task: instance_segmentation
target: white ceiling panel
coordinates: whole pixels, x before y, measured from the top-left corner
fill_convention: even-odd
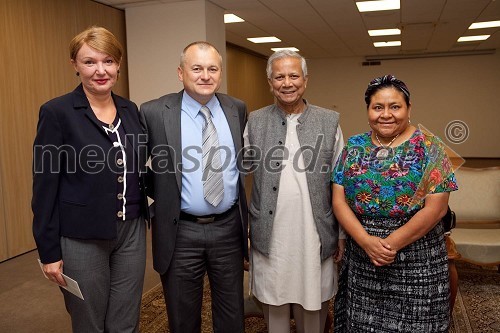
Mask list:
[[[500,10],[500,1],[498,0],[494,0],[489,2],[489,3],[486,7],[481,13],[479,17],[478,16],[477,21],[481,22],[488,21],[500,20],[499,16]]]
[[[407,23],[438,22],[438,21],[444,6],[446,4],[446,0],[436,0],[432,1],[401,1],[401,14],[402,22]]]
[[[455,0],[451,1],[448,1],[444,7],[444,9],[440,19],[446,21],[458,20],[465,23],[465,24],[469,23],[466,28],[473,22],[488,5],[492,0]]]
[[[273,0],[266,3],[268,10],[273,12],[277,16],[281,18],[291,26],[305,33],[316,33],[319,31],[326,31],[330,29],[326,23],[316,10],[307,2],[303,0]],[[282,10],[286,6],[288,10]]]
[[[396,28],[401,22],[401,16],[400,18],[401,12],[398,10],[388,10],[386,11],[361,13],[361,15],[364,25],[367,30],[377,29]]]
[[[454,21],[452,22],[447,22],[439,24],[435,28],[434,33],[429,42],[428,47],[428,52],[446,52],[453,48],[456,43],[458,38],[462,36],[464,25],[462,22]]]
[[[427,49],[428,44],[433,34],[435,26],[434,23],[411,23],[403,25],[401,38],[403,51],[418,52],[418,53],[425,52]]]
[[[477,47],[477,49],[481,50],[488,49],[500,49],[500,31],[497,31],[497,32],[493,34],[486,40],[480,43]]]
[[[319,35],[320,39],[323,36],[329,40],[326,44],[333,46],[328,48],[334,51],[334,56],[341,56],[339,57],[362,55],[374,53],[372,41],[368,34],[361,16],[352,0],[325,1],[321,0],[308,0],[330,28],[332,32],[331,35],[324,32]],[[346,48],[340,47],[340,43],[344,44]],[[337,39],[339,42],[332,42]]]
[[[341,57],[387,55],[426,54],[494,49],[500,49],[500,28],[473,30],[467,30],[472,22],[500,20],[500,0],[401,0],[401,9],[378,12],[359,13],[354,0],[206,0],[224,9],[228,13],[235,13],[247,22],[226,24],[226,38],[228,42],[241,46],[268,57],[272,52],[271,47],[295,46],[306,58]],[[192,0],[94,0],[121,9],[134,6],[187,1]],[[402,28],[402,36],[370,37],[366,31],[370,29],[397,28]],[[461,35],[492,34],[488,40],[476,43],[456,43]],[[262,44],[251,44],[246,37],[276,36],[281,39],[282,43]],[[374,48],[373,41],[402,40],[402,47]]]
[[[242,23],[226,24],[226,32],[230,31],[231,32],[241,36],[242,37],[246,39],[246,38],[253,37],[263,37],[268,35],[268,32],[262,30],[258,27],[248,22],[240,22]]]

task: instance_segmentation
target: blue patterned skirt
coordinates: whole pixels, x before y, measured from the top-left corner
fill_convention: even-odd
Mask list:
[[[438,223],[433,229],[420,239],[399,251],[394,262],[387,266],[377,267],[372,264],[363,249],[351,238],[347,239],[346,251],[341,265],[339,281],[339,290],[335,299],[334,314],[334,332],[448,332],[450,318],[449,303],[449,279],[447,255],[442,224]],[[358,217],[365,229],[371,235],[384,238],[408,221],[411,217],[393,218]]]

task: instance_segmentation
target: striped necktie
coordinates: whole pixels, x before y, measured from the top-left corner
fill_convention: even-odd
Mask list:
[[[216,207],[222,200],[224,196],[224,187],[221,166],[221,160],[218,137],[216,129],[212,121],[209,108],[203,105],[200,110],[205,119],[205,123],[203,127],[202,134],[203,175],[202,177],[204,192],[204,197],[212,206]]]

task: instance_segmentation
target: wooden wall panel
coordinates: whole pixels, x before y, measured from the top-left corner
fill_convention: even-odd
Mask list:
[[[41,104],[48,100],[73,90],[79,82],[69,61],[68,42],[81,30],[77,24],[88,26],[99,20],[104,15],[115,25],[122,29],[119,36],[125,36],[124,12],[102,5],[97,5],[89,0],[85,1],[91,3],[86,10],[82,10],[83,0],[79,2],[63,0],[0,0],[0,46],[1,54],[0,71],[2,75],[0,82],[0,156],[0,174],[2,221],[0,218],[0,241],[4,229],[7,249],[7,259],[36,248],[32,235],[32,214],[30,205],[32,190],[32,146],[38,119],[38,111]],[[127,78],[125,74],[120,80],[122,92],[128,90]],[[5,260],[0,244],[0,260]],[[81,11],[86,13],[83,20]],[[121,20],[122,24],[114,23]]]
[[[274,98],[270,90],[266,75],[266,69],[267,59],[248,52],[238,47],[228,44],[226,48],[227,78],[228,94],[238,98],[246,102],[249,112],[256,110],[270,104],[274,103]]]
[[[0,141],[0,162],[0,262],[8,258],[7,248],[7,244],[5,220],[5,213],[3,191],[3,177],[2,168],[3,162],[2,164],[3,153],[2,155],[3,148],[2,141]],[[3,23],[0,23],[0,72],[5,73],[5,69],[7,65],[7,60],[4,56],[5,36],[5,32],[3,28]],[[4,20],[5,15],[7,9],[7,5],[3,0],[0,4],[0,20]],[[0,97],[0,114],[2,111],[3,105],[3,93]],[[3,132],[3,119],[0,118],[0,131]],[[3,90],[1,85],[4,80],[3,75],[0,81],[0,94]]]
[[[0,262],[7,259],[8,257],[8,252],[6,230],[4,212],[5,212],[3,199],[2,186],[2,180],[1,176],[0,177]],[[1,167],[1,160],[0,162],[0,169]],[[1,168],[0,170],[0,175],[1,175]],[[0,157],[1,159],[1,154]]]
[[[32,144],[38,117],[38,107],[46,100],[64,92],[65,87],[68,62],[65,50],[61,50],[60,42],[67,34],[71,35],[71,29],[60,29],[71,24],[71,6],[65,0],[53,1],[7,1],[7,7],[0,11],[3,15],[0,19],[3,25],[1,30],[2,38],[2,58],[6,59],[1,70],[5,79],[0,80],[1,105],[0,112],[0,126],[1,164],[5,224],[8,258],[35,248],[31,230],[32,215],[30,206],[32,179],[31,165],[32,157]]]

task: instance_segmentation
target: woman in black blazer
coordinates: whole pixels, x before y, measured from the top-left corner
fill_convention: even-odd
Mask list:
[[[147,205],[143,187],[143,176],[146,154],[146,137],[141,128],[137,106],[128,100],[116,95],[111,91],[118,78],[123,49],[113,34],[102,27],[92,27],[75,36],[70,45],[71,62],[82,83],[73,91],[41,105],[34,147],[34,173],[32,207],[34,215],[33,232],[45,275],[52,281],[62,286],[67,285],[61,272],[79,282],[84,301],[62,289],[67,310],[71,314],[73,332],[138,332],[138,326],[146,256],[145,224],[144,217]]]

